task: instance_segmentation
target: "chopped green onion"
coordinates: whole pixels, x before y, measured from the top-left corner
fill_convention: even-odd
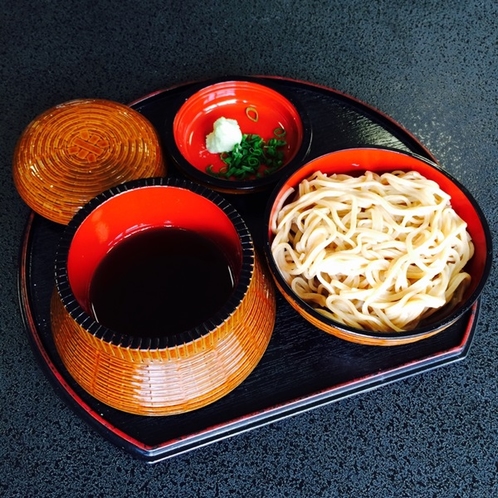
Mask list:
[[[258,112],[256,108],[252,107],[248,107],[245,109],[246,115],[251,121],[257,122],[259,118]]]
[[[262,137],[256,134],[243,134],[241,142],[235,145],[231,151],[220,154],[220,157],[224,164],[217,173],[213,169],[212,164],[206,168],[207,173],[213,176],[227,179],[232,178],[238,179],[255,178],[260,178],[273,173],[281,167],[284,163],[284,152],[280,149],[288,144],[282,138],[287,133],[281,128],[275,128],[274,135],[278,138],[272,138],[265,142]]]

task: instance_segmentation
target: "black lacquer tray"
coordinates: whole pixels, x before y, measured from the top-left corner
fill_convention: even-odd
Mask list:
[[[21,246],[19,281],[19,295],[22,314],[33,349],[44,371],[60,395],[75,412],[113,443],[147,462],[156,462],[325,404],[464,358],[469,350],[479,310],[478,301],[462,319],[445,331],[431,338],[409,345],[389,347],[363,346],[343,341],[314,328],[298,315],[281,296],[277,296],[277,315],[276,326],[267,351],[254,371],[240,386],[222,399],[202,409],[185,414],[165,417],[147,417],[127,414],[108,407],[86,394],[65,370],[55,348],[50,327],[50,297],[54,284],[54,258],[57,245],[63,227],[32,213],[28,220]],[[408,132],[387,116],[367,105],[337,91],[307,83],[274,77],[245,78],[273,87],[298,102],[304,111],[312,133],[311,145],[306,160],[334,150],[351,147],[373,145],[413,152],[433,160],[431,154]],[[192,83],[153,93],[130,104],[151,121],[161,135],[167,156],[166,138],[175,108],[197,89],[219,80]],[[258,247],[263,241],[263,215],[269,191],[239,196],[225,195],[247,221]],[[179,175],[170,160],[168,175]]]

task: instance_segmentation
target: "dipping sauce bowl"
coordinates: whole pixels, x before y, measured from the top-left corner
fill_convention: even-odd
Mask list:
[[[59,244],[55,266],[56,284],[51,303],[52,329],[57,350],[68,371],[87,392],[107,405],[126,412],[142,415],[166,415],[182,413],[202,407],[219,399],[240,384],[255,368],[267,347],[275,323],[275,299],[271,277],[266,277],[245,223],[233,207],[216,193],[186,180],[151,178],[121,184],[96,196],[75,215],[66,228]]]

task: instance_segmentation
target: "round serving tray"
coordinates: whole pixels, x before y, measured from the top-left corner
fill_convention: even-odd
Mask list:
[[[185,414],[163,417],[151,417],[132,415],[110,408],[87,394],[66,371],[56,351],[50,327],[50,297],[54,284],[54,261],[57,244],[64,227],[31,213],[27,222],[20,250],[19,293],[21,311],[33,350],[45,373],[65,402],[82,418],[113,443],[134,455],[149,462],[155,462],[313,408],[464,358],[470,348],[479,308],[479,302],[459,321],[448,329],[432,338],[412,344],[388,348],[358,345],[335,338],[316,329],[299,316],[280,295],[277,300],[277,316],[275,329],[266,353],[252,374],[236,389],[220,400],[204,408]],[[235,77],[265,84],[299,101],[306,114],[313,134],[307,160],[331,151],[349,147],[378,146],[410,151],[433,160],[433,156],[414,136],[385,114],[345,94],[317,85],[276,77]],[[190,83],[155,92],[134,102],[130,105],[150,120],[160,135],[166,159],[170,153],[167,146],[174,109],[191,94],[203,86],[231,78]],[[252,233],[257,247],[261,247],[263,234],[263,215],[269,191],[248,195],[225,195],[246,221]],[[168,175],[179,175],[171,161],[168,165]]]

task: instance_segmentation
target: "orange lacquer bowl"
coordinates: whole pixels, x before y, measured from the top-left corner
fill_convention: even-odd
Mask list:
[[[255,368],[267,347],[275,323],[275,297],[271,279],[264,274],[249,231],[241,217],[229,203],[214,192],[185,180],[151,178],[126,183],[100,194],[83,207],[68,224],[59,244],[55,265],[56,285],[51,302],[51,323],[56,348],[67,370],[87,392],[105,404],[122,411],[140,415],[169,415],[187,412],[213,403],[237,387]],[[164,315],[164,334],[148,335],[148,330],[132,335],[108,328],[95,320],[89,309],[89,289],[92,277],[101,260],[116,244],[139,231],[157,227],[190,229],[209,238],[228,256],[234,277],[233,290],[224,304],[206,320],[187,330],[172,334],[168,332],[168,316]],[[196,305],[196,282],[192,281],[190,294],[185,296],[192,311]]]

